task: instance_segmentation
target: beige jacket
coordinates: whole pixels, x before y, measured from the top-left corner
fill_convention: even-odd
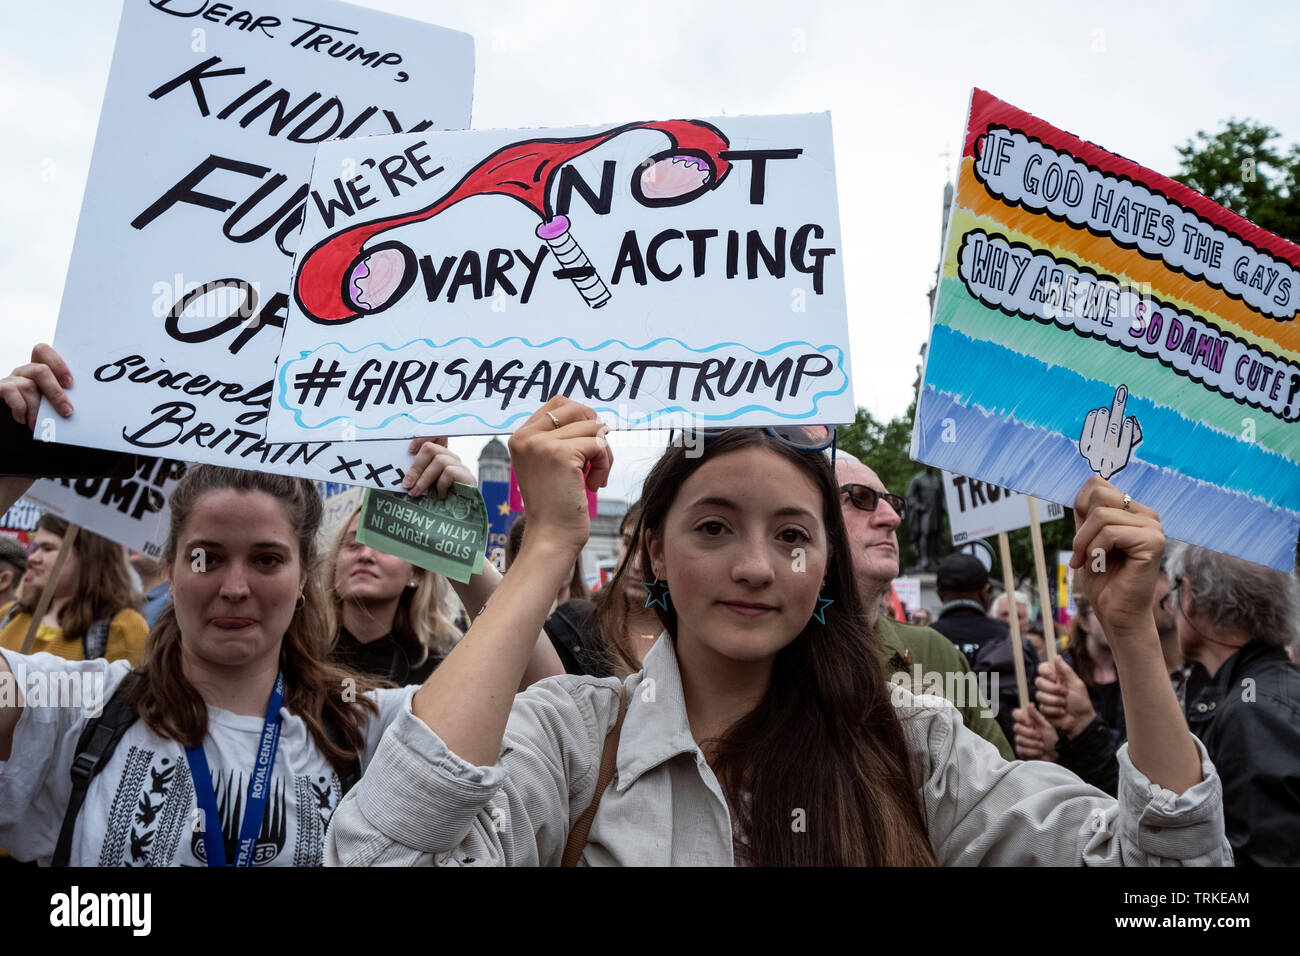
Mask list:
[[[496,766],[475,768],[458,757],[407,707],[388,729],[366,773],[336,810],[327,834],[327,865],[559,865],[570,826],[592,801],[604,737],[617,719],[619,680],[564,676],[543,680],[516,697]],[[1231,851],[1225,837],[1220,780],[1199,741],[1205,779],[1180,796],[1151,784],[1129,761],[1126,746],[1121,748],[1118,802],[1050,762],[1006,762],[991,744],[965,728],[954,706],[939,697],[915,697],[902,688],[891,688],[917,761],[916,780],[936,858],[943,865],[1232,865]],[[643,671],[627,678],[628,710],[618,749],[616,774],[594,820],[583,859],[588,865],[733,865],[731,820],[721,788],[692,737],[685,710],[680,675],[671,641],[663,635],[646,657]]]

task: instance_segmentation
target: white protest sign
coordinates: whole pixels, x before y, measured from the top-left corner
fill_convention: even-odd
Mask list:
[[[1024,494],[973,479],[943,471],[942,475],[953,544],[960,544],[968,540],[1028,527],[1030,520]],[[1063,517],[1063,508],[1058,504],[1047,502],[1040,499],[1037,504],[1040,523]]]
[[[307,185],[317,144],[329,138],[465,127],[470,119],[473,72],[470,36],[328,0],[260,0],[254,12],[198,0],[125,0],[54,343],[74,374],[72,419],[64,420],[43,406],[57,441],[337,481],[372,475],[377,484],[396,487],[410,458],[405,443],[349,444],[351,431],[318,432],[311,441],[272,446],[263,440],[275,361],[289,298],[290,271],[304,206],[315,202]],[[391,181],[395,190],[414,173],[399,160],[377,171],[376,189]],[[363,158],[343,146],[338,174],[350,179],[349,158]]]
[[[318,537],[318,546],[323,554],[328,558],[335,538],[340,531],[343,524],[361,504],[364,492],[364,488],[333,482],[316,481],[315,484],[323,502],[323,512]]]
[[[919,578],[913,577],[899,577],[892,580],[893,591],[904,607],[905,612],[909,615],[920,607],[921,601],[921,582]]]
[[[161,557],[169,531],[170,515],[168,504],[173,488],[186,472],[186,462],[137,456],[135,470],[127,476],[82,478],[41,479],[34,482],[25,497],[46,510],[101,536],[125,545],[153,559]]]
[[[294,283],[268,428],[269,440],[310,442],[350,426],[359,438],[510,432],[556,393],[587,403],[614,428],[848,422],[854,419],[830,120],[828,113],[641,122],[561,129],[499,130],[392,136],[320,146],[312,178],[313,191],[295,261]],[[403,157],[411,164],[411,181],[397,189],[385,188],[380,170]],[[355,179],[339,173],[348,156],[360,158]]]
[[[35,531],[42,512],[39,506],[25,496],[14,503],[0,518],[0,533],[5,533],[17,538],[24,544],[28,543]]]

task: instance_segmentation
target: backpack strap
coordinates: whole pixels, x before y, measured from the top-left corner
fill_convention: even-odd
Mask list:
[[[590,804],[576,822],[569,835],[563,855],[561,867],[575,867],[587,844],[589,832],[602,797],[614,775],[618,745],[627,708],[626,688],[620,688],[620,699],[617,720],[605,739],[595,792]]]
[[[111,758],[124,733],[136,720],[138,715],[130,701],[140,677],[132,671],[118,686],[99,717],[88,720],[78,740],[71,769],[72,789],[64,816],[51,866],[68,867],[76,821],[83,805],[91,782]]]
[[[104,657],[111,625],[111,618],[104,618],[92,622],[83,638],[83,659],[88,661]]]
[[[349,745],[343,732],[330,712],[327,710],[322,713],[322,722],[327,734],[334,743],[343,749],[347,749]],[[359,755],[354,755],[346,773],[340,774],[340,782],[342,795],[346,795],[353,786],[359,781],[361,774]]]

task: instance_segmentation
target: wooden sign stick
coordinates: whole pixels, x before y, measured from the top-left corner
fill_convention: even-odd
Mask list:
[[[1054,630],[1054,618],[1053,609],[1048,606],[1047,576],[1041,528],[1038,516],[1037,500],[1031,496],[1025,495],[1029,511],[1031,536],[1037,583],[1042,611],[1043,627],[1047,661],[1052,662],[1056,655],[1056,640]]]
[[[69,523],[61,542],[60,549],[31,619],[22,647],[21,653],[30,654],[41,622],[49,607],[68,553],[71,551],[79,530],[79,525]]]
[[[1014,577],[1011,564],[1008,535],[1005,531],[999,533],[998,537],[1003,576],[1003,582],[1008,601],[1008,622],[1010,630],[1012,658],[1014,663],[1020,706],[1021,710],[1027,710],[1029,701],[1027,689],[1027,681],[1017,611],[1014,605]]]

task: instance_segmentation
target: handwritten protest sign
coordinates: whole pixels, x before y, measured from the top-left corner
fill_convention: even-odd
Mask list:
[[[54,343],[75,374],[74,415],[68,422],[43,407],[55,441],[298,475],[328,481],[397,487],[410,457],[404,443],[351,444],[351,431],[317,432],[310,441],[278,445],[265,442],[265,421],[278,345],[289,299],[289,274],[304,208],[317,203],[307,184],[317,143],[330,138],[466,127],[470,118],[473,44],[469,36],[327,0],[262,0],[251,14],[229,4],[125,1]],[[398,161],[379,171],[397,182],[412,173]],[[339,153],[339,161],[362,159],[356,147]]]
[[[1300,522],[1300,428],[1300,249],[1167,178],[976,90],[972,101],[918,410],[914,453],[922,462],[1069,506],[1089,475],[1099,474],[1159,513],[1168,536],[1290,571]]]
[[[137,456],[135,470],[128,475],[117,477],[41,479],[34,482],[25,497],[42,508],[89,531],[122,544],[153,559],[161,557],[169,533],[170,517],[169,502],[172,490],[186,472],[186,462]]]
[[[483,499],[477,488],[455,482],[444,500],[430,494],[417,498],[369,490],[365,491],[356,539],[363,544],[396,556],[410,563],[463,583],[482,570],[488,531],[488,523]]]
[[[970,539],[981,538],[1004,531],[1010,531],[1029,526],[1030,521],[1025,496],[1014,491],[944,471],[942,477],[953,544],[960,544]],[[1039,520],[1044,522],[1063,517],[1063,508],[1059,504],[1037,500]]]
[[[668,427],[685,421],[726,425],[853,421],[830,118],[828,114],[678,120],[563,129],[501,130],[376,137],[357,144],[324,143],[318,151],[309,205],[299,246],[268,434],[275,441],[309,441],[351,426],[361,438],[509,432],[556,393],[588,403],[613,427]],[[409,161],[407,181],[386,186],[380,173],[386,162]],[[355,179],[339,174],[345,157],[360,155]]]

